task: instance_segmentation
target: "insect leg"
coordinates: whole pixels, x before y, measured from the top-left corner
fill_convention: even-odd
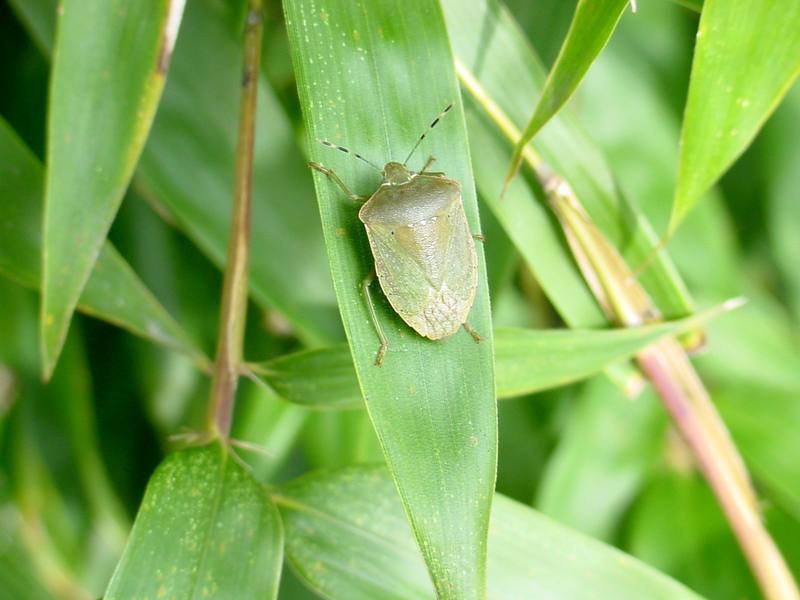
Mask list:
[[[473,338],[475,342],[479,343],[482,339],[478,332],[473,329],[467,322],[463,322],[462,326],[465,330]]]
[[[333,170],[315,162],[309,162],[308,166],[324,174],[333,180],[348,197],[351,200],[357,203],[363,203],[367,201],[369,197],[358,195],[351,191],[341,179]]]
[[[378,320],[374,305],[370,293],[369,288],[375,277],[375,273],[373,270],[362,282],[362,289],[373,324],[380,341],[380,347],[376,356],[375,365],[379,367],[382,366],[384,356],[388,348],[388,343]]]

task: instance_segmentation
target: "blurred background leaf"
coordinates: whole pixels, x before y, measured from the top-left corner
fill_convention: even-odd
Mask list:
[[[605,46],[612,34],[621,15],[629,4],[629,0],[579,0],[569,29],[558,56],[549,73],[542,89],[541,96],[537,101],[532,115],[515,147],[504,185],[504,189],[516,174],[522,161],[522,149],[558,111],[574,92],[593,61]]]
[[[0,271],[26,286],[39,288],[40,283],[41,261],[42,167],[30,151],[5,122],[0,117],[0,195],[4,200],[0,205],[0,226],[3,232],[0,238]],[[189,337],[158,302],[111,245],[106,243],[101,250],[96,263],[78,302],[78,306],[81,310],[167,346],[183,350],[203,366],[207,360]]]
[[[148,132],[160,97],[183,10],[183,0],[152,0],[134,5],[116,1],[89,0],[76,3],[63,3],[59,7],[49,103],[43,237],[42,302],[42,344],[43,372],[47,378],[54,367],[73,313],[127,187]]]
[[[745,149],[800,74],[800,4],[793,0],[778,0],[768,3],[754,3],[747,0],[705,0],[698,29],[691,77],[682,130],[678,172],[670,232],[674,231],[687,213],[707,190]]]

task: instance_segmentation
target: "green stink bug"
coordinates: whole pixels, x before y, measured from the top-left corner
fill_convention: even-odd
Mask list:
[[[331,178],[351,200],[362,204],[358,214],[365,227],[374,259],[375,269],[361,284],[373,324],[381,341],[375,364],[381,366],[388,344],[377,318],[369,289],[376,273],[382,289],[393,309],[409,326],[422,336],[434,340],[445,338],[455,333],[462,327],[478,342],[481,338],[466,321],[473,303],[477,286],[477,259],[473,238],[468,225],[462,202],[460,184],[443,173],[427,171],[435,159],[431,155],[420,172],[409,171],[406,164],[427,134],[451,108],[451,103],[443,110],[418,139],[403,163],[389,161],[382,170],[368,160],[346,148],[322,141],[323,145],[352,155],[381,172],[383,181],[376,191],[367,197],[354,194],[333,170],[312,161],[309,166]]]

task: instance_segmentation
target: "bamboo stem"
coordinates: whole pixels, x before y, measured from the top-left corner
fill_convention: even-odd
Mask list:
[[[783,557],[762,522],[758,509],[757,500],[740,457],[724,425],[682,348],[674,339],[667,339],[639,353],[637,360],[659,394],[674,423],[689,446],[701,470],[712,488],[729,523],[766,598],[773,600],[788,600],[800,597],[797,586]],[[676,370],[684,374],[680,378],[675,376]]]
[[[242,355],[247,304],[252,186],[253,154],[256,117],[256,103],[261,49],[262,27],[261,0],[249,0],[245,31],[239,126],[235,178],[233,215],[231,222],[224,279],[216,358],[213,370],[209,411],[209,428],[224,440],[229,437]]]

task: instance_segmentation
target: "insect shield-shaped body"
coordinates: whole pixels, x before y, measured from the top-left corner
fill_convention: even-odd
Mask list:
[[[459,183],[442,175],[410,172],[401,163],[391,162],[384,167],[384,182],[359,211],[359,218],[365,225],[375,262],[375,269],[382,289],[393,308],[406,323],[422,336],[435,340],[452,335],[465,323],[474,300],[477,283],[477,263],[474,243],[463,208]]]
[[[383,181],[377,191],[367,198],[353,194],[334,172],[316,163],[309,164],[333,179],[352,200],[364,203],[359,212],[359,218],[365,225],[375,264],[375,271],[383,291],[396,313],[421,336],[434,340],[445,338],[457,332],[463,326],[477,342],[481,338],[466,322],[474,299],[477,286],[477,261],[474,243],[462,203],[460,184],[441,173],[427,172],[434,159],[430,158],[420,172],[410,171],[405,165],[426,135],[427,130],[420,137],[404,163],[388,162],[382,170]],[[364,296],[381,343],[375,362],[380,367],[388,344],[379,324],[369,293],[371,275],[363,283]],[[431,124],[429,129],[435,126],[441,117],[451,109],[451,104]],[[327,146],[349,153],[346,148],[323,142]],[[358,154],[353,155],[377,169],[377,167]]]

